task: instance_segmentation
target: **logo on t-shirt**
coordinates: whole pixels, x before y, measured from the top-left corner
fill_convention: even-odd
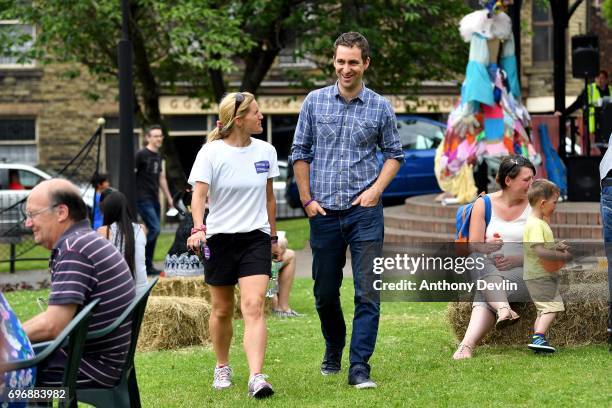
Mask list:
[[[265,160],[263,161],[259,161],[254,163],[256,171],[259,175],[259,173],[264,173],[269,171],[270,165],[269,161]]]

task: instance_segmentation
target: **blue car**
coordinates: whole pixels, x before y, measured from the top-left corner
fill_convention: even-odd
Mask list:
[[[397,115],[397,123],[401,144],[404,152],[405,160],[398,173],[383,193],[382,197],[385,202],[390,202],[412,196],[441,192],[434,171],[434,159],[436,149],[442,141],[447,126],[443,123],[418,116],[404,115]],[[299,195],[296,183],[290,173],[286,190],[287,201],[292,208],[300,207]],[[382,151],[377,151],[377,158],[380,169],[383,165]]]
[[[399,198],[441,192],[434,173],[434,163],[435,151],[443,139],[446,125],[440,122],[417,116],[403,115],[397,115],[397,124],[401,143],[404,153],[405,161],[395,177],[383,193],[382,198],[386,199]],[[383,165],[382,154],[379,150],[377,157],[380,169]]]

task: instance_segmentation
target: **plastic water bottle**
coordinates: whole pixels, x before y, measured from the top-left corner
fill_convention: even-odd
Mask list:
[[[270,298],[278,293],[278,276],[280,268],[281,262],[272,261],[271,268],[271,275],[268,286],[268,289],[266,293],[266,297]]]

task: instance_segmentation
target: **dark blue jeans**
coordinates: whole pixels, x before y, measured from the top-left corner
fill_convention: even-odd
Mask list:
[[[601,194],[601,213],[604,239],[606,256],[608,261],[608,284],[609,288],[608,301],[609,306],[608,329],[609,342],[612,338],[612,186],[602,187]]]
[[[157,238],[160,232],[160,205],[158,201],[148,200],[137,201],[137,210],[143,221],[147,229],[147,242],[145,248],[145,260],[146,268],[149,269],[153,266],[153,257]]]
[[[314,294],[324,339],[329,350],[341,351],[345,345],[346,327],[340,301],[340,288],[343,276],[342,270],[346,262],[346,249],[350,247],[355,292],[354,299],[355,308],[349,358],[352,367],[358,365],[364,366],[369,372],[369,360],[374,351],[378,330],[380,311],[380,302],[379,293],[372,288],[376,276],[372,270],[374,257],[381,256],[384,232],[382,203],[374,207],[366,207],[356,206],[346,210],[338,211],[326,210],[327,216],[317,215],[310,219],[310,243],[313,255],[312,269],[314,282]]]

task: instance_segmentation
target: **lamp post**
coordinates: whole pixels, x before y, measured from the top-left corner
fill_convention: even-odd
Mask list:
[[[119,190],[126,196],[129,208],[136,215],[135,200],[134,150],[133,113],[134,113],[133,102],[134,95],[132,75],[133,71],[132,64],[133,60],[129,29],[129,0],[121,0],[122,20],[122,37],[118,44],[119,89],[119,118],[120,132],[119,155]]]

